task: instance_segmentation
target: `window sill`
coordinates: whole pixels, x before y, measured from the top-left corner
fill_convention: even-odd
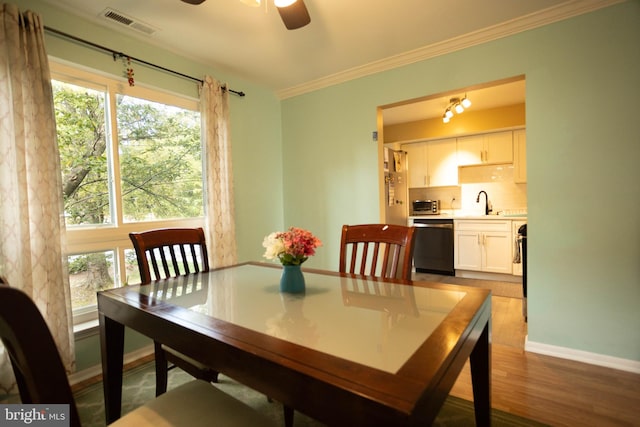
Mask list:
[[[99,334],[99,325],[98,318],[90,321],[74,325],[73,329],[74,333],[74,337],[75,341]]]

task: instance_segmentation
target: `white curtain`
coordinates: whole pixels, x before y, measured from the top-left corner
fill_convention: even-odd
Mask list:
[[[15,5],[2,3],[0,11],[0,248],[0,274],[11,286],[22,289],[34,300],[47,322],[57,344],[66,368],[70,373],[75,365],[70,292],[67,267],[63,252],[65,233],[60,165],[56,138],[55,119],[49,67],[44,45],[43,25],[40,16],[29,11],[21,13]],[[7,354],[0,348],[0,390],[15,392],[15,384]]]
[[[202,86],[200,99],[203,128],[204,161],[206,178],[206,215],[207,221],[206,234],[211,268],[222,267],[235,264],[237,260],[234,212],[231,149],[229,126],[229,118],[228,93],[218,81],[209,76],[205,76]]]

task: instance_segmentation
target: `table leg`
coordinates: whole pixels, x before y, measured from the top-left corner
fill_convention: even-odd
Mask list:
[[[105,416],[107,426],[121,417],[122,392],[123,355],[124,347],[124,325],[104,316],[101,312],[99,314],[100,336],[102,367],[104,399],[105,401]]]
[[[478,426],[487,427],[491,425],[491,356],[489,336],[490,321],[488,321],[483,330],[470,356],[470,361],[474,402],[476,425]]]

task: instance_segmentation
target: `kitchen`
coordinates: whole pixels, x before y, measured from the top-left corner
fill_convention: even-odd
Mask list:
[[[522,76],[400,104],[382,107],[384,148],[383,154],[385,217],[387,222],[418,226],[414,256],[415,272],[503,282],[517,286],[520,293],[524,291],[523,314],[526,319],[526,291],[520,289],[523,278],[523,244],[526,240],[526,219],[527,211],[525,105],[525,81]],[[457,106],[460,111],[445,120],[449,110],[454,111]],[[463,102],[467,104],[466,109],[459,106]]]

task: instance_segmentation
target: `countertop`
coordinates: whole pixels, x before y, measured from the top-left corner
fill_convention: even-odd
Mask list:
[[[523,213],[515,214],[497,214],[483,215],[459,213],[443,213],[439,215],[412,215],[407,218],[412,219],[443,219],[466,220],[526,220],[528,215]]]

